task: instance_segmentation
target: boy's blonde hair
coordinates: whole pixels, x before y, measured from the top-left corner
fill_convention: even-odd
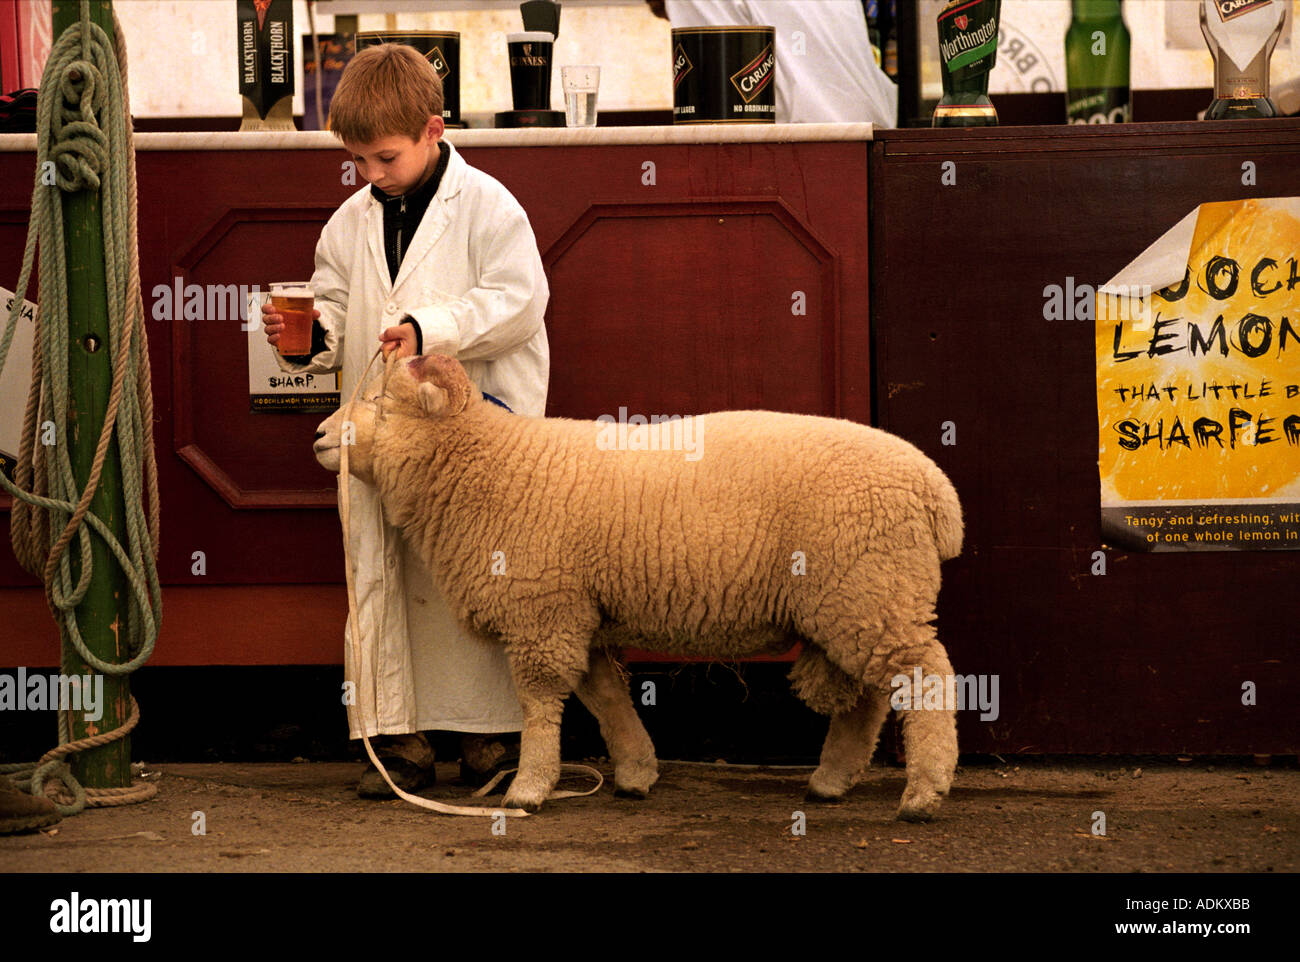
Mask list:
[[[341,141],[367,144],[385,136],[404,135],[414,140],[420,139],[431,115],[442,117],[444,101],[442,82],[433,66],[414,48],[406,44],[386,43],[369,47],[356,54],[344,70],[330,103],[329,128]]]

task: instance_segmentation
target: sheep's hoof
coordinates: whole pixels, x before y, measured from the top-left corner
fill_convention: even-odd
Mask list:
[[[509,808],[521,809],[530,813],[537,813],[542,807],[544,800],[540,800],[512,798],[508,793],[503,801],[504,807]]]
[[[928,822],[933,819],[940,805],[941,797],[938,793],[932,790],[913,791],[909,788],[904,794],[897,816],[898,820],[915,823]]]
[[[632,764],[616,765],[614,775],[615,793],[616,797],[645,799],[659,777],[655,760],[651,757]]]
[[[805,790],[805,800],[814,803],[836,803],[842,800],[853,784],[853,780],[844,776],[831,767],[819,766],[811,776]]]

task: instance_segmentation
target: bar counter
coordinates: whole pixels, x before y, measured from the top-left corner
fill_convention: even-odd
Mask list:
[[[767,408],[870,420],[866,225],[869,124],[855,125],[758,125],[525,130],[449,130],[446,136],[472,165],[496,177],[521,201],[533,227],[551,287],[546,320],[552,360],[548,415],[594,418],[604,413],[691,414],[721,409]],[[246,369],[248,338],[236,320],[150,321],[162,514],[160,577],[166,587],[163,626],[152,665],[338,663],[347,604],[334,483],[310,454],[318,415],[249,413]],[[286,133],[148,133],[136,135],[142,287],[149,317],[155,285],[259,284],[309,273],[316,239],[328,216],[364,182],[346,167],[349,157],[328,132]],[[41,591],[6,549],[0,550],[0,603],[14,632],[0,660],[32,666],[55,664],[58,639]],[[0,136],[0,273],[11,288],[19,273],[34,170],[34,134]],[[206,575],[191,575],[193,551],[207,557]]]

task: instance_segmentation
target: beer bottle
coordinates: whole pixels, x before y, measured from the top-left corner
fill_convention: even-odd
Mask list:
[[[950,0],[937,16],[943,95],[935,109],[932,123],[934,127],[964,127],[997,125],[997,112],[987,96],[989,75],[996,62],[1000,0]]]
[[[1129,122],[1131,118],[1130,71],[1130,33],[1123,20],[1120,0],[1072,0],[1072,20],[1065,37],[1067,88],[1066,101],[1068,122],[1072,124],[1095,124]]]
[[[1284,25],[1288,4],[1243,0],[1204,0],[1199,6],[1200,26],[1215,62],[1214,99],[1204,115],[1207,120],[1274,117],[1278,115],[1277,107],[1269,97],[1269,61]]]

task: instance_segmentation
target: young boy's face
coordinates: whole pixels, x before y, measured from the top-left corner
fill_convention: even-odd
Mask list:
[[[439,150],[438,143],[444,131],[444,120],[431,114],[426,128],[420,137],[414,140],[404,135],[385,136],[368,143],[344,142],[343,146],[356,162],[358,171],[363,178],[390,196],[405,194],[420,184],[437,163]]]

